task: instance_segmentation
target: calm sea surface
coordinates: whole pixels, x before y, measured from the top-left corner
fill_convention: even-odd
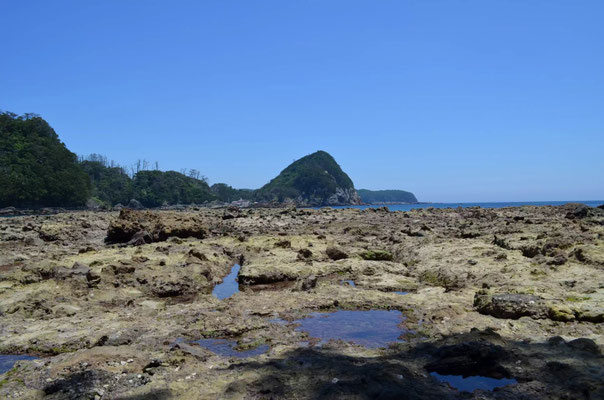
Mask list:
[[[465,203],[427,203],[413,204],[391,205],[386,205],[390,211],[408,211],[414,209],[431,208],[441,208],[474,207],[478,206],[484,208],[497,208],[523,206],[525,205],[540,206],[549,205],[556,206],[571,203],[580,203],[594,207],[604,204],[604,200],[592,200],[588,201],[551,201],[529,202],[487,202]],[[361,206],[335,206],[332,208],[354,208],[361,209],[382,207],[385,205],[363,205]]]

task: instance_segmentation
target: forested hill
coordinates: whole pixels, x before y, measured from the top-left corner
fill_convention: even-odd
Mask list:
[[[410,192],[401,190],[381,190],[373,191],[365,189],[359,189],[357,192],[361,198],[362,202],[368,204],[393,203],[417,203],[418,201],[414,194]]]
[[[276,177],[263,187],[256,191],[255,196],[258,200],[283,202],[292,201],[300,205],[337,205],[360,204],[360,200],[354,188],[354,184],[348,175],[344,172],[331,155],[324,151],[317,151],[294,162],[287,167]]]
[[[195,170],[179,172],[173,171],[160,171],[156,163],[154,170],[150,170],[148,163],[143,162],[129,169],[108,162],[104,156],[94,155],[80,159],[64,145],[50,125],[42,118],[34,114],[17,115],[13,113],[0,113],[0,207],[38,208],[45,207],[77,207],[108,208],[119,204],[150,207],[180,204],[202,204],[210,202],[232,202],[240,199],[263,203],[293,203],[302,206],[343,205],[361,204],[361,200],[350,177],[344,172],[332,156],[324,151],[317,151],[290,164],[275,178],[258,190],[236,189],[224,183],[217,183],[210,187],[205,177]],[[365,194],[364,202],[416,202],[415,197],[411,193],[400,191],[360,191]]]
[[[89,177],[79,165],[75,154],[68,150],[55,132],[45,120],[35,114],[26,114],[22,116],[6,112],[0,114],[0,206],[30,207],[53,206],[79,206],[84,204],[89,196],[91,188]]]

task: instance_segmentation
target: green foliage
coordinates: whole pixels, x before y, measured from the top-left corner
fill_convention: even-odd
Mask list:
[[[342,170],[333,157],[326,152],[322,151],[317,151],[298,160],[291,164],[286,168],[275,178],[256,192],[256,198],[263,200],[272,200],[283,201],[288,198],[294,199],[300,196],[304,198],[314,198],[320,200],[325,200],[335,193],[337,188],[348,189],[354,189],[353,181]]]
[[[121,167],[110,167],[105,165],[100,161],[90,161],[86,160],[79,163],[90,178],[92,185],[92,196],[109,205],[115,205],[119,203],[126,205],[132,197],[133,191],[132,186],[132,182],[130,178]]]
[[[133,183],[133,196],[142,203],[145,207],[156,207],[168,204],[185,204],[200,203],[215,200],[216,196],[211,191],[208,185],[205,181],[189,177],[178,172],[170,171],[165,172],[156,170],[150,171],[140,171],[134,176]]]
[[[357,192],[363,202],[367,204],[390,203],[416,203],[417,199],[413,193],[401,190],[382,190],[374,191],[363,189],[358,189]]]
[[[368,250],[363,252],[362,251],[359,255],[362,259],[366,260],[375,261],[392,261],[393,257],[391,253],[387,251],[383,250]]]
[[[90,194],[90,183],[88,177],[78,164],[76,155],[68,150],[45,120],[38,116],[30,114],[21,116],[11,113],[0,113],[0,206],[32,207],[49,206],[83,206]]]
[[[254,195],[254,191],[247,189],[236,189],[226,184],[222,183],[217,183],[213,185],[212,184],[211,189],[212,193],[217,196],[220,201],[225,202],[229,202],[236,201],[241,199],[246,200],[252,200]]]

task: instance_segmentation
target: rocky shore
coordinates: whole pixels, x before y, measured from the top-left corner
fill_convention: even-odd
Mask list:
[[[40,358],[20,361],[0,377],[0,398],[101,399],[306,399],[323,398],[370,399],[595,399],[604,397],[604,210],[575,204],[560,206],[496,208],[425,209],[399,213],[381,209],[218,209],[100,212],[79,212],[0,218],[0,355],[26,354]],[[300,321],[334,315],[339,311],[391,310],[401,313],[392,329],[401,335],[387,345],[366,345],[374,337],[370,326],[361,341],[349,340],[338,328],[348,329],[344,318],[338,326],[311,334]],[[442,381],[441,376],[484,377],[513,383],[491,390],[460,391]],[[238,291],[221,300],[211,292],[239,264]]]

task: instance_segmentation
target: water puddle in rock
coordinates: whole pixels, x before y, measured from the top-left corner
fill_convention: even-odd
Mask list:
[[[307,332],[309,336],[321,340],[319,344],[326,344],[330,339],[349,341],[370,348],[386,347],[390,343],[398,341],[400,336],[407,331],[398,326],[404,318],[400,311],[393,310],[389,311],[384,310],[352,311],[340,310],[329,313],[312,313],[310,317],[293,321],[300,325],[294,329],[300,332]]]
[[[38,357],[23,355],[0,355],[0,374],[3,374],[13,368],[14,364],[18,361],[23,360],[30,360],[37,359]]]
[[[237,279],[238,274],[240,269],[240,265],[235,264],[232,268],[230,273],[223,279],[222,283],[215,286],[212,292],[212,295],[220,300],[226,299],[239,291],[239,285]]]
[[[440,381],[447,383],[452,387],[460,391],[472,392],[478,389],[491,391],[496,388],[515,384],[518,382],[514,379],[503,378],[499,379],[482,376],[469,376],[465,377],[461,375],[442,375],[432,371],[430,374]]]
[[[269,349],[269,345],[262,345],[246,350],[240,350],[236,349],[237,341],[226,339],[212,339],[209,338],[205,339],[200,339],[191,343],[196,343],[216,354],[221,356],[228,357],[246,358],[266,353]]]
[[[405,295],[409,294],[409,292],[401,291],[394,291],[393,293],[400,295]]]

